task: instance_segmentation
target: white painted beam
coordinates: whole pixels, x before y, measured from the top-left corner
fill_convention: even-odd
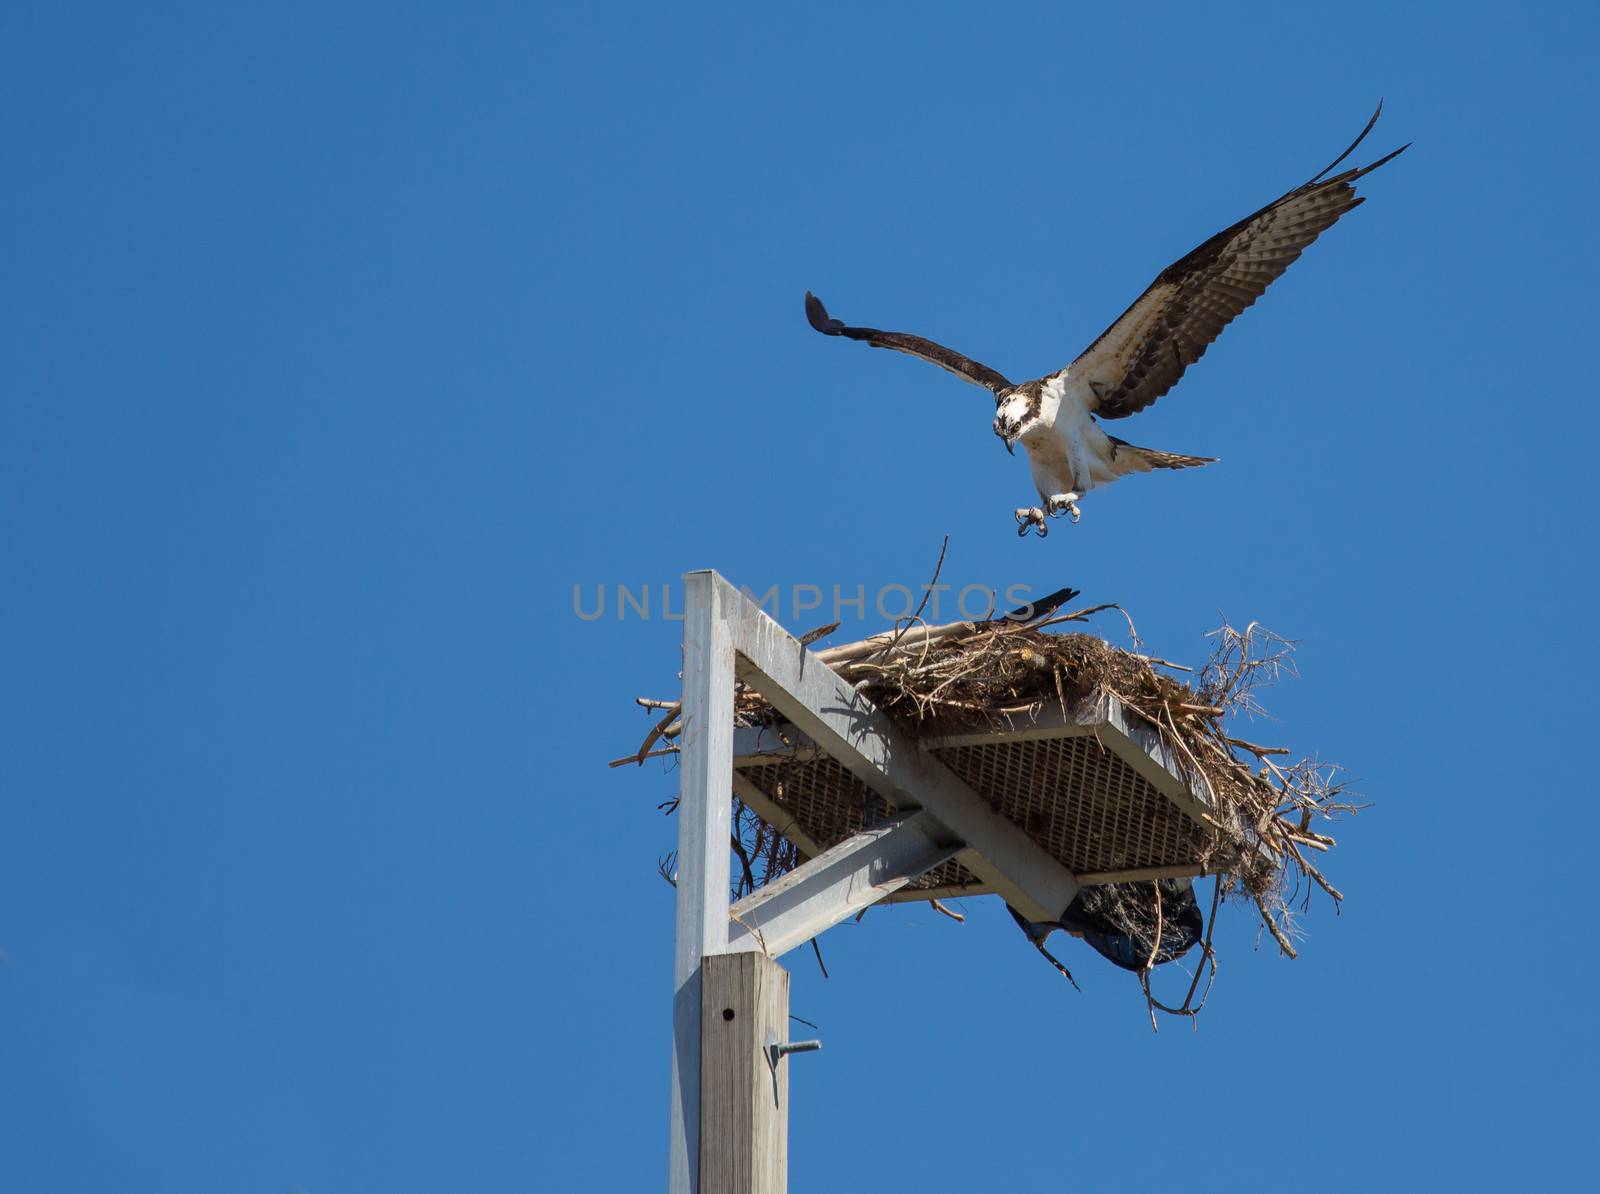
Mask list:
[[[734,793],[765,822],[771,826],[810,859],[822,854],[826,847],[809,836],[789,812],[780,806],[750,780],[736,769],[732,774],[732,785]]]
[[[745,897],[732,907],[729,950],[756,950],[776,959],[834,925],[853,916],[960,853],[963,848],[929,813],[908,814],[865,830],[833,846],[772,883]]]
[[[926,749],[933,749],[1015,743],[1063,738],[1093,736],[1100,721],[1087,715],[1068,717],[1063,714],[1059,706],[1053,702],[1038,711],[1035,716],[1013,715],[1006,723],[993,727],[979,727],[923,736],[918,739]]]
[[[1201,877],[1207,873],[1202,865],[1195,863],[1145,867],[1095,873],[1084,873],[1077,876],[1080,884],[1085,887],[1128,882]]]
[[[974,886],[948,885],[929,888],[908,888],[892,893],[884,898],[883,902],[887,904],[895,904],[937,900],[941,901],[965,898],[971,898],[993,894],[991,889],[980,884]]]
[[[699,1194],[701,1067],[701,990],[703,957],[727,951],[731,812],[729,781],[732,769],[734,653],[728,586],[712,572],[697,572],[686,575],[682,717],[678,830],[671,1105],[669,1151],[669,1189],[672,1194]]]
[[[734,730],[734,766],[741,767],[756,764],[764,760],[808,760],[824,753],[810,738],[792,724],[785,722],[778,725],[738,727]]]
[[[1129,712],[1118,702],[1108,699],[1103,720],[1095,731],[1097,738],[1198,825],[1209,826],[1214,820],[1211,813],[1212,799],[1203,779],[1192,787],[1188,772],[1166,740],[1153,726]]]

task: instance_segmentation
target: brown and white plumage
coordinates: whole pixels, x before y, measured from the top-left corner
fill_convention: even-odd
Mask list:
[[[1003,375],[961,354],[925,338],[907,333],[889,332],[871,328],[846,326],[841,321],[831,318],[819,299],[807,291],[805,303],[807,316],[812,327],[823,334],[843,336],[868,343],[872,346],[903,352],[934,364],[963,379],[997,392],[1012,385]]]
[[[1094,411],[1104,418],[1121,418],[1138,412],[1166,394],[1234,318],[1255,302],[1319,235],[1365,199],[1356,194],[1352,183],[1404,152],[1405,145],[1363,168],[1347,170],[1330,178],[1324,177],[1349,156],[1371,130],[1381,112],[1381,104],[1356,141],[1317,176],[1211,238],[1163,271],[1153,283],[1069,368],[1089,382],[1098,399]]]
[[[846,325],[830,317],[820,301],[806,294],[807,320],[818,331],[917,356],[995,393],[997,408],[994,429],[1010,450],[1019,440],[1025,445],[1044,507],[1017,511],[1022,533],[1034,525],[1044,532],[1044,514],[1076,513],[1076,499],[1089,489],[1136,470],[1188,467],[1210,461],[1133,447],[1100,431],[1093,416],[1111,420],[1136,414],[1166,394],[1235,317],[1255,302],[1319,235],[1362,201],[1352,184],[1404,151],[1405,145],[1366,166],[1329,175],[1361,144],[1381,115],[1382,104],[1347,150],[1316,176],[1209,239],[1161,272],[1140,297],[1064,370],[1016,386],[989,367],[923,337]]]

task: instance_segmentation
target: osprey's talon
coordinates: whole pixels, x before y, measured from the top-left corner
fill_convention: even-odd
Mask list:
[[[1028,508],[1018,508],[1015,512],[1015,517],[1019,525],[1018,533],[1019,537],[1025,537],[1030,529],[1036,529],[1039,537],[1043,538],[1048,535],[1045,512],[1036,506]]]
[[[1070,493],[1053,495],[1047,499],[1047,507],[1050,517],[1057,517],[1064,513],[1069,514],[1071,521],[1075,524],[1080,520],[1081,512],[1076,501],[1078,493]]]

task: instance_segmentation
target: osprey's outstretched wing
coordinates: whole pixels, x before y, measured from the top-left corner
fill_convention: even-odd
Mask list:
[[[1382,109],[1382,103],[1352,145],[1315,177],[1210,239],[1163,271],[1145,292],[1069,367],[1072,377],[1087,379],[1097,400],[1092,409],[1103,418],[1120,418],[1136,413],[1166,394],[1234,318],[1255,302],[1317,236],[1362,201],[1351,184],[1409,148],[1403,146],[1368,166],[1324,177],[1350,155],[1373,128]]]
[[[805,298],[806,315],[812,327],[820,333],[865,341],[874,347],[889,349],[915,356],[934,364],[974,384],[996,391],[1010,387],[1012,383],[1000,373],[930,340],[914,335],[846,325],[830,317],[819,299],[807,291]]]

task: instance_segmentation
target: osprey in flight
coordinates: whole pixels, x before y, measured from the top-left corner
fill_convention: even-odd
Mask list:
[[[1409,148],[1407,144],[1365,167],[1328,175],[1363,142],[1381,114],[1382,103],[1352,145],[1315,177],[1216,235],[1164,270],[1141,296],[1068,367],[1044,377],[1015,385],[1000,373],[942,345],[916,335],[849,326],[829,316],[821,301],[808,291],[805,306],[810,325],[822,334],[847,337],[919,357],[993,392],[997,407],[992,429],[1010,451],[1021,441],[1043,505],[1015,510],[1019,534],[1047,534],[1046,518],[1068,513],[1076,523],[1080,496],[1123,476],[1156,468],[1180,469],[1211,463],[1213,458],[1181,455],[1134,446],[1103,431],[1096,418],[1119,419],[1139,412],[1166,394],[1234,318],[1255,302],[1317,236],[1362,201],[1351,184]]]

